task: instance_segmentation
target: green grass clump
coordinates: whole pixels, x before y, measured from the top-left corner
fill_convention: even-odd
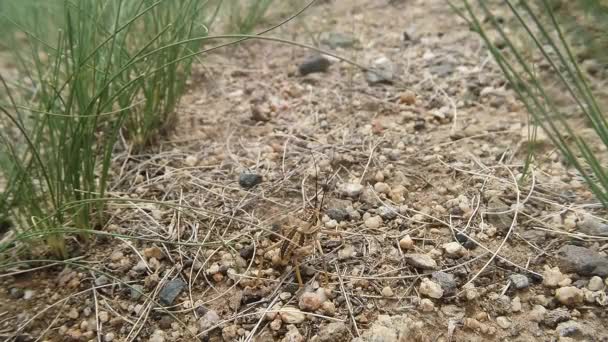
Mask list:
[[[262,20],[263,20],[274,0],[223,0],[229,25],[229,30],[234,33],[248,34],[253,32],[256,25]]]
[[[566,161],[576,169],[602,204],[608,208],[608,175],[605,152],[608,147],[608,124],[606,117],[593,92],[588,79],[579,66],[578,56],[574,53],[563,30],[563,25],[554,12],[555,1],[544,0],[532,3],[524,1],[501,1],[500,5],[506,6],[507,12],[513,16],[519,30],[531,43],[530,47],[513,40],[513,36],[506,33],[501,22],[493,14],[495,2],[477,1],[473,5],[471,1],[463,0],[460,7],[451,4],[469,24],[471,28],[481,36],[497,63],[531,116],[530,124],[541,128],[561,153]],[[495,31],[504,43],[499,47],[489,35]],[[551,95],[550,89],[556,87],[560,90],[559,95]],[[575,129],[580,121],[584,122],[586,130]],[[487,18],[482,22],[481,17]]]
[[[17,77],[2,77],[0,101],[0,169],[4,183],[0,206],[3,216],[10,217],[17,232],[33,229],[45,231],[66,227],[89,229],[102,222],[103,203],[89,200],[104,197],[113,152],[122,131],[134,147],[146,146],[161,130],[174,122],[173,114],[190,72],[192,57],[182,58],[198,49],[200,42],[192,37],[203,37],[208,33],[207,25],[217,11],[202,0],[173,0],[161,1],[139,0],[78,0],[47,0],[42,7],[39,1],[23,0],[18,3],[1,5],[0,26],[12,36],[10,48],[15,54],[19,73]],[[68,255],[62,234],[49,234],[46,242],[56,256],[64,257]]]

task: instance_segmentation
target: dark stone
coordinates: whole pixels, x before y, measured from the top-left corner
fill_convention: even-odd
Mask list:
[[[426,123],[424,119],[416,119],[414,125],[414,130],[418,131],[422,130],[426,128]]]
[[[326,72],[331,64],[329,60],[325,56],[319,55],[315,55],[317,56],[310,57],[303,62],[303,63],[299,65],[298,69],[301,76],[305,76],[312,73],[317,73]]]
[[[604,277],[608,276],[608,258],[603,256],[596,252],[587,248],[573,245],[566,245],[557,250],[558,261],[558,265],[561,271],[565,273],[576,273],[585,276],[597,276]]]
[[[564,322],[570,320],[571,316],[568,310],[563,308],[559,308],[549,311],[545,314],[545,318],[543,319],[542,323],[551,328],[555,328],[559,323]]]
[[[11,288],[10,290],[10,294],[11,298],[15,299],[19,299],[23,297],[24,293],[24,290],[20,288]]]
[[[457,241],[465,248],[469,250],[475,249],[477,246],[477,244],[469,239],[467,236],[461,233],[456,233],[456,235],[455,236]]]
[[[254,253],[254,247],[253,245],[249,245],[242,248],[239,253],[242,258],[246,260],[250,260],[253,257]]]
[[[329,218],[337,221],[338,222],[344,221],[348,219],[349,218],[349,214],[348,213],[345,209],[339,208],[331,208],[326,210],[325,214],[327,214]]]
[[[161,304],[168,305],[172,305],[175,300],[187,284],[181,279],[177,278],[168,282],[161,290],[159,294],[159,299]]]
[[[437,271],[432,273],[432,280],[439,284],[443,290],[446,295],[450,295],[455,293],[457,286],[455,278],[452,274],[441,271]]]
[[[263,176],[253,173],[246,172],[242,172],[239,176],[239,185],[243,188],[248,189],[252,188],[256,185],[260,184],[263,180]]]
[[[260,301],[263,297],[263,293],[260,289],[254,288],[247,286],[243,291],[241,299],[241,304],[245,305]]]

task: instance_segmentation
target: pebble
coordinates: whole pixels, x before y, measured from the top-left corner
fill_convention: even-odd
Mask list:
[[[352,198],[358,197],[362,192],[364,188],[362,184],[356,183],[347,183],[342,187],[342,191],[344,195]]]
[[[331,64],[330,60],[326,57],[322,55],[316,55],[308,58],[298,66],[298,70],[301,76],[305,76],[312,73],[319,73],[326,72]]]
[[[566,245],[557,250],[558,262],[559,268],[565,272],[574,273],[585,276],[597,276],[604,277],[608,276],[608,258],[599,254],[599,253],[584,247],[572,245]]]
[[[165,340],[165,332],[161,330],[155,330],[151,336],[150,337],[149,342],[164,342]]]
[[[331,316],[335,315],[336,311],[336,308],[334,303],[330,301],[325,301],[321,306],[321,312],[326,315]]]
[[[512,324],[510,320],[506,317],[504,316],[500,316],[496,318],[496,322],[501,328],[506,329],[510,328]]]
[[[99,314],[99,318],[100,322],[105,323],[109,321],[109,313],[105,311],[100,311]]]
[[[358,39],[352,35],[344,33],[336,32],[331,32],[321,39],[321,43],[328,46],[333,49],[338,48],[350,48],[354,46],[359,43]]]
[[[589,214],[585,214],[582,221],[579,221],[577,224],[578,231],[579,231],[588,235],[597,236],[608,237],[608,224],[604,223],[594,216]]]
[[[333,220],[340,222],[347,220],[349,218],[349,214],[347,210],[342,208],[330,208],[325,212],[328,217]]]
[[[556,297],[559,302],[565,305],[572,306],[583,303],[584,296],[583,295],[583,291],[573,286],[569,286],[565,287],[562,287],[556,290]]]
[[[392,83],[394,78],[395,69],[394,65],[391,60],[384,56],[375,59],[371,64],[371,68],[365,73],[367,82],[371,85],[383,83]]]
[[[397,216],[398,209],[389,205],[382,205],[378,210],[379,213],[383,220],[392,220],[396,218]]]
[[[367,218],[364,222],[365,226],[370,229],[377,229],[381,227],[383,223],[383,221],[381,217],[379,216],[374,216]]]
[[[35,294],[35,291],[30,289],[28,289],[24,291],[23,295],[23,299],[25,300],[29,300],[33,298]]]
[[[571,316],[570,312],[566,309],[562,308],[558,308],[547,312],[544,314],[544,318],[542,319],[542,323],[548,326],[548,327],[555,328],[559,323],[570,320]]]
[[[312,312],[320,308],[324,300],[315,292],[304,292],[300,297],[298,305],[301,310],[306,311]]]
[[[161,249],[159,247],[155,246],[152,247],[146,248],[145,248],[143,252],[143,254],[146,258],[151,259],[149,258],[154,258],[158,260],[160,260],[163,258],[163,254]]]
[[[298,324],[302,323],[305,319],[305,315],[303,312],[296,308],[292,306],[285,306],[285,307],[281,309],[279,313],[282,321],[287,324]]]
[[[520,274],[510,274],[509,279],[514,287],[519,290],[528,288],[530,284],[529,279],[527,276]]]
[[[68,312],[67,316],[71,319],[77,319],[79,317],[79,313],[77,309],[73,308]]]
[[[432,273],[432,280],[440,285],[445,294],[452,294],[456,292],[457,286],[455,278],[452,274],[441,271],[437,271]]]
[[[192,155],[188,155],[185,159],[184,162],[186,166],[193,167],[198,163],[198,159],[196,156]]]
[[[350,258],[354,256],[355,252],[355,249],[353,245],[347,245],[338,251],[338,259],[341,260],[345,260]]]
[[[440,285],[432,281],[427,278],[425,278],[420,285],[419,292],[424,295],[429,296],[427,297],[438,299],[442,297],[444,293],[443,290]]]
[[[436,269],[437,265],[436,261],[428,255],[424,254],[419,254],[415,253],[413,254],[406,254],[403,256],[406,262],[407,263],[412,266],[421,269]]]
[[[159,299],[162,304],[167,305],[172,305],[174,301],[184,288],[187,284],[180,278],[176,278],[166,283],[166,284],[161,290],[159,294]]]
[[[522,309],[521,299],[517,296],[511,300],[511,311],[514,312],[520,312]]]
[[[304,338],[299,331],[296,326],[292,325],[288,325],[287,327],[287,331],[282,341],[283,342],[304,342]]]
[[[110,283],[110,279],[106,276],[104,275],[100,275],[102,276],[97,277],[94,282],[97,287],[106,285]]]
[[[132,285],[130,289],[130,297],[131,299],[136,301],[139,300],[142,296],[144,291],[144,287],[141,285],[139,285],[135,284],[137,285]]]
[[[242,172],[239,176],[239,184],[242,188],[246,189],[250,189],[259,184],[263,182],[263,178],[262,176],[255,173],[247,172]]]
[[[383,182],[377,182],[374,186],[374,190],[379,193],[385,194],[389,194],[391,191],[391,189],[389,185]]]
[[[14,299],[18,299],[22,298],[24,294],[24,290],[20,288],[11,288],[10,291],[10,296]]]
[[[529,312],[527,316],[528,320],[535,322],[542,322],[545,318],[545,316],[547,311],[544,306],[539,305],[535,305],[531,311]]]
[[[382,290],[381,292],[382,296],[387,297],[393,297],[394,295],[393,291],[390,286],[385,286]]]
[[[110,260],[113,262],[117,262],[121,261],[124,257],[124,254],[120,251],[114,251],[110,256]]]
[[[114,340],[115,336],[115,334],[111,332],[109,332],[104,335],[104,342],[110,342]]]
[[[604,282],[601,277],[595,276],[590,279],[588,284],[587,287],[590,291],[599,291],[603,289],[604,287]]]
[[[420,302],[419,307],[422,312],[427,312],[425,313],[432,312],[433,312],[435,307],[434,306],[433,302],[429,299],[427,298],[423,298]]]
[[[557,326],[556,330],[559,336],[565,337],[574,335],[580,332],[581,328],[578,322],[570,320],[561,323]],[[562,340],[561,338],[560,341]]]
[[[402,250],[406,250],[413,249],[414,247],[414,242],[410,236],[411,235],[406,235],[399,241],[399,245]]]
[[[247,245],[249,246],[244,246],[239,252],[239,254],[243,259],[248,261],[249,260],[254,256],[254,252],[255,248],[254,245]]]
[[[238,331],[238,326],[234,324],[226,326],[222,329],[222,337],[224,341],[235,341],[237,337]]]
[[[280,292],[279,298],[284,301],[285,301],[291,298],[292,296],[293,295],[289,292],[282,292],[281,294]]]
[[[444,250],[447,256],[453,258],[457,258],[462,256],[464,251],[462,245],[458,242],[451,242],[441,245]]]
[[[317,335],[317,342],[335,342],[350,341],[350,331],[346,324],[342,322],[333,322],[321,327]]]
[[[199,326],[201,331],[205,331],[212,328],[214,326],[220,321],[220,317],[219,316],[215,310],[208,310],[203,317],[200,318],[199,322]]]
[[[558,267],[549,268],[549,266],[545,266],[543,273],[543,285],[551,288],[560,286],[565,284],[569,278],[562,274],[562,273]]]
[[[160,320],[159,319],[158,326],[162,329],[167,329],[167,330],[171,328],[173,321],[174,321],[172,317],[168,315],[163,315]]]

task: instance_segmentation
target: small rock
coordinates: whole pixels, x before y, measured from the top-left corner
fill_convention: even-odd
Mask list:
[[[545,316],[547,311],[543,306],[539,305],[535,305],[532,310],[528,313],[528,320],[529,320],[533,322],[542,322],[545,318]]]
[[[285,307],[281,309],[279,313],[282,321],[287,324],[298,324],[302,323],[305,319],[305,315],[303,312],[296,308],[291,306],[285,306]]]
[[[579,323],[575,321],[570,320],[558,324],[556,331],[558,332],[559,336],[565,337],[574,335],[578,333],[581,329]]]
[[[512,324],[511,325],[511,321],[506,317],[504,316],[500,316],[496,318],[496,322],[501,328],[506,329],[510,328]]]
[[[234,341],[237,339],[238,331],[238,327],[235,323],[231,325],[225,326],[222,330],[222,337],[224,341]]]
[[[411,235],[406,235],[399,241],[399,245],[402,250],[406,250],[413,249],[414,247],[414,242],[410,236]]]
[[[366,73],[366,79],[368,83],[372,85],[382,83],[392,83],[394,78],[395,69],[394,65],[391,60],[384,56],[383,56],[371,62],[371,67]]]
[[[393,291],[390,286],[385,286],[382,290],[381,292],[382,296],[387,297],[393,297],[394,295]]]
[[[141,285],[139,285],[135,284],[137,285],[132,285],[130,289],[130,298],[135,301],[139,300],[142,296],[144,291],[144,287]]]
[[[421,269],[435,269],[437,266],[436,262],[433,258],[428,255],[424,254],[418,254],[406,254],[403,256],[406,262],[407,263],[412,266]]]
[[[358,197],[362,192],[364,188],[362,184],[356,183],[348,183],[343,185],[342,189],[342,193],[346,196],[353,198]]]
[[[254,251],[255,249],[253,245],[247,245],[249,246],[245,246],[240,250],[239,254],[243,259],[248,261],[249,260],[254,256]]]
[[[23,297],[24,293],[24,290],[20,288],[11,288],[10,290],[10,294],[11,298],[15,299],[19,299]]]
[[[124,257],[124,254],[120,251],[114,251],[110,256],[110,260],[113,262],[117,262],[121,261]]]
[[[317,73],[326,72],[331,64],[329,59],[322,55],[316,55],[306,59],[306,60],[299,65],[298,69],[301,76],[305,76],[312,73]]]
[[[547,327],[556,328],[557,324],[571,319],[571,316],[568,310],[563,308],[559,308],[546,312],[542,321]]]
[[[194,167],[198,163],[198,159],[197,157],[193,155],[190,155],[186,157],[184,161],[185,165],[189,167]]]
[[[310,292],[306,292],[300,296],[299,303],[299,308],[304,311],[307,311],[312,312],[320,308],[323,302],[323,299],[316,293]]]
[[[79,313],[77,309],[73,308],[68,312],[67,316],[71,319],[77,319],[79,317]]]
[[[600,254],[587,248],[573,245],[565,245],[558,250],[557,255],[560,269],[566,272],[575,273],[586,276],[592,276],[594,275],[602,277],[608,276],[608,258],[600,255]]]
[[[97,287],[106,285],[110,283],[110,281],[107,276],[103,275],[97,277],[94,282]]]
[[[343,260],[350,259],[355,253],[355,249],[353,245],[347,245],[338,251],[338,258],[339,260]]]
[[[378,193],[389,194],[391,190],[390,186],[388,184],[381,182],[379,182],[374,185],[374,190]]]
[[[345,323],[341,322],[332,322],[325,326],[321,327],[317,335],[317,342],[345,342],[350,340],[350,333],[348,328]]]
[[[109,321],[110,317],[108,312],[104,311],[100,311],[98,317],[99,315],[99,318],[100,322],[105,323]]]
[[[437,271],[432,273],[432,280],[440,285],[445,294],[452,294],[456,292],[457,286],[455,278],[452,274],[441,271]]]
[[[381,217],[385,220],[392,220],[396,218],[397,216],[398,209],[389,205],[382,205],[378,210]]]
[[[289,292],[282,292],[281,294],[280,292],[279,298],[283,301],[285,301],[291,298],[292,296],[293,295]]]
[[[524,275],[520,274],[512,274],[508,277],[514,287],[519,290],[523,289],[528,288],[530,283],[528,277]]]
[[[159,294],[159,299],[161,304],[168,305],[172,305],[174,301],[181,292],[186,285],[186,284],[181,278],[176,278],[166,283],[166,284],[161,290]]]
[[[115,335],[114,333],[110,332],[109,332],[104,335],[104,342],[110,342],[114,341]]]
[[[200,318],[199,322],[199,326],[201,331],[205,331],[212,328],[214,326],[220,321],[220,318],[216,311],[212,310],[208,310],[203,317]]]
[[[545,266],[545,268],[543,272],[543,285],[547,287],[557,287],[568,277],[564,276],[558,267],[551,268],[547,266]]]
[[[423,298],[420,302],[419,307],[422,312],[426,312],[426,313],[435,311],[434,310],[434,306],[433,302],[429,299],[427,298]]]
[[[473,241],[468,238],[465,234],[460,233],[456,233],[456,235],[455,236],[457,241],[465,248],[469,250],[472,250],[476,248],[477,246],[477,244]]]
[[[321,312],[326,315],[331,316],[335,315],[336,311],[336,308],[334,303],[330,301],[325,301],[321,306]]]
[[[155,330],[151,336],[150,337],[149,342],[165,342],[165,332],[161,330]]]
[[[414,105],[416,102],[416,95],[414,92],[410,91],[405,91],[399,95],[399,102],[406,105]]]
[[[571,306],[583,303],[584,295],[582,290],[572,286],[568,286],[566,287],[562,287],[556,290],[556,297],[559,302],[565,305]]]
[[[372,229],[377,229],[381,227],[383,223],[383,221],[381,217],[379,216],[373,216],[368,218],[367,218],[364,223],[367,228]]]
[[[30,289],[28,289],[24,291],[23,295],[23,299],[25,300],[29,300],[33,298],[35,294],[35,291]]]
[[[327,210],[326,210],[325,214],[328,215],[329,218],[334,220],[338,222],[341,222],[349,219],[349,214],[347,210],[342,208],[331,208]]]
[[[519,312],[522,310],[522,306],[520,298],[516,296],[511,301],[511,311],[514,312]]]
[[[287,331],[284,337],[281,341],[284,342],[304,342],[304,338],[299,331],[296,326],[292,325],[288,325],[287,327]]]
[[[147,265],[145,261],[143,260],[139,260],[137,264],[132,268],[133,271],[137,273],[142,273],[146,272],[147,268]]]
[[[590,291],[599,291],[603,289],[604,288],[604,284],[603,279],[597,276],[595,276],[590,279],[588,284],[587,287]]]
[[[583,217],[583,220],[577,223],[577,227],[579,231],[588,235],[595,236],[601,236],[605,237],[608,236],[608,224],[604,223],[594,216],[586,213]]]
[[[443,290],[440,285],[432,281],[425,277],[420,285],[419,292],[424,295],[429,296],[427,297],[438,299],[442,297],[444,293]]]
[[[452,258],[456,258],[461,257],[464,251],[462,245],[458,242],[450,242],[442,245],[443,248],[447,256]]]
[[[163,254],[160,248],[155,246],[152,247],[144,249],[143,254],[146,258],[151,259],[149,258],[154,258],[158,260],[160,260],[163,258]]]
[[[263,178],[262,176],[255,173],[246,172],[242,172],[239,176],[239,184],[242,188],[246,189],[250,189],[259,184],[263,182]]]

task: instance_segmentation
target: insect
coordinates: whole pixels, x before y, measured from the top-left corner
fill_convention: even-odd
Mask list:
[[[299,286],[303,288],[303,283],[300,271],[299,264],[299,259],[311,254],[317,246],[320,252],[322,251],[318,237],[318,233],[321,229],[320,222],[320,212],[322,208],[326,190],[329,187],[325,183],[322,189],[321,200],[318,200],[319,193],[318,188],[318,176],[316,176],[315,183],[314,208],[304,208],[302,218],[293,218],[285,232],[285,239],[281,244],[279,256],[283,260],[288,260],[292,262],[295,269],[296,276]],[[307,203],[304,189],[302,189],[303,203]],[[316,160],[315,162],[315,174],[316,172]]]

